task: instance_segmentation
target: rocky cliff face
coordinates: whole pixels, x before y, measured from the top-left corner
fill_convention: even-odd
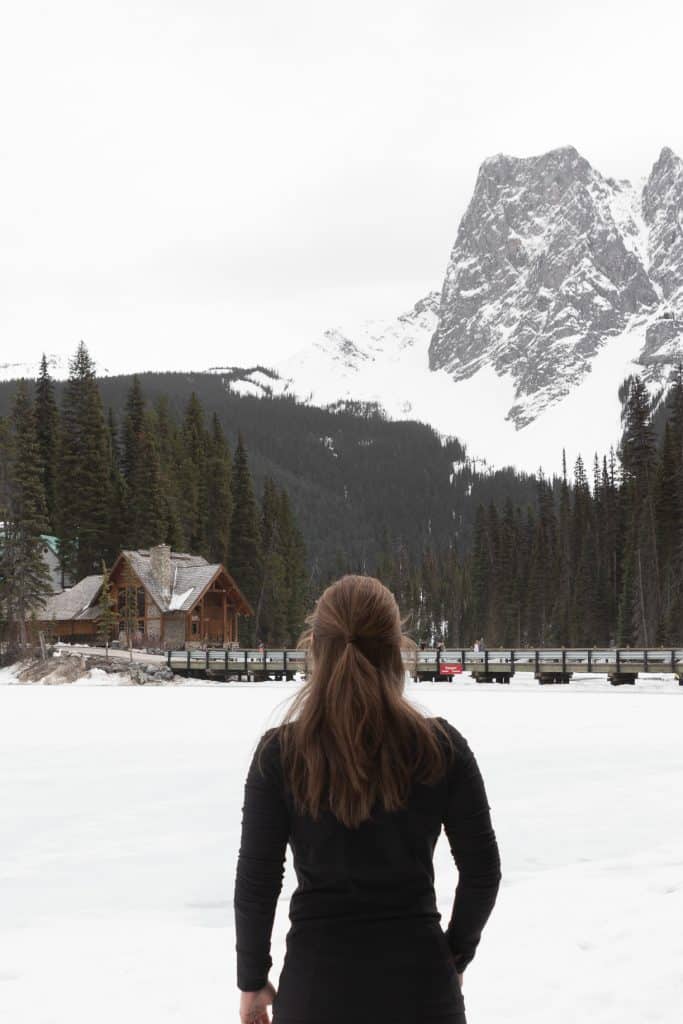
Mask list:
[[[485,161],[479,172],[474,194],[462,220],[446,272],[439,310],[439,322],[429,348],[430,369],[444,369],[457,380],[467,379],[485,364],[513,379],[516,399],[507,414],[520,428],[576,387],[607,338],[623,333],[636,317],[654,313],[663,294],[674,294],[683,259],[672,253],[670,245],[672,210],[683,210],[683,178],[678,160],[666,149],[653,169],[642,199],[629,183],[603,178],[572,146],[524,160],[500,155]],[[649,271],[647,253],[656,264],[656,274]]]
[[[533,469],[552,465],[564,445],[586,459],[618,442],[621,427],[618,388],[627,375],[641,373],[655,392],[665,387],[674,363],[683,359],[683,162],[669,149],[663,149],[642,187],[604,177],[570,146],[536,157],[522,159],[499,155],[482,163],[471,200],[462,218],[441,289],[393,321],[368,323],[358,330],[327,330],[318,342],[279,365],[267,382],[267,393],[293,393],[315,405],[350,399],[381,404],[390,416],[421,419],[465,442],[472,454]],[[233,382],[237,389],[258,393],[264,382],[252,373]]]
[[[668,148],[664,148],[643,190],[642,201],[643,217],[648,230],[648,253],[650,278],[662,298],[675,306],[680,306],[683,301],[683,161]]]

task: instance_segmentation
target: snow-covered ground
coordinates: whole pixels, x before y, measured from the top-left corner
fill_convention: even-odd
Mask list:
[[[0,685],[0,1020],[17,1024],[223,1023],[237,1020],[232,897],[245,772],[259,734],[278,719],[278,707],[296,690],[296,683],[187,684],[165,687],[88,685]],[[634,1024],[679,1022],[683,996],[683,689],[666,677],[616,689],[596,678],[544,689],[521,677],[508,686],[469,683],[408,685],[406,694],[429,713],[446,715],[470,740],[485,778],[501,852],[504,881],[476,958],[466,972],[464,991],[470,1024]],[[438,900],[446,924],[457,876],[443,835],[435,857]],[[290,853],[273,935],[274,984],[282,967],[289,895],[295,885]],[[0,682],[12,683],[15,677],[5,669]]]

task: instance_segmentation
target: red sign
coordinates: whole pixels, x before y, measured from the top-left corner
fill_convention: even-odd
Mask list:
[[[462,673],[462,665],[459,663],[440,663],[440,674],[449,675],[453,675]]]

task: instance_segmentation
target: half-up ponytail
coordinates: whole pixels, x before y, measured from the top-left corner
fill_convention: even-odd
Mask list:
[[[376,802],[390,812],[405,805],[413,781],[435,782],[445,771],[447,754],[442,741],[451,739],[436,719],[429,721],[403,695],[405,675],[401,649],[415,645],[403,634],[398,606],[391,592],[373,577],[346,575],[325,590],[315,606],[298,646],[309,648],[313,670],[291,702],[279,731],[283,770],[299,812],[318,818],[320,810],[330,810],[345,826],[355,828],[370,817]]]

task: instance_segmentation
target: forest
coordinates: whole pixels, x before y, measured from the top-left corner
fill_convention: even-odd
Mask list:
[[[257,499],[242,434],[231,450],[216,414],[208,418],[196,394],[191,393],[183,409],[175,412],[163,394],[151,405],[134,377],[127,392],[120,419],[104,405],[88,351],[82,343],[71,363],[70,376],[57,401],[45,358],[36,383],[20,382],[15,389],[9,413],[0,423],[0,604],[7,632],[26,639],[27,622],[51,587],[41,555],[43,534],[58,537],[62,577],[67,584],[111,566],[120,551],[168,543],[173,550],[190,552],[226,566],[256,613],[241,620],[240,642],[253,645],[257,639],[271,645],[296,643],[309,601],[305,545],[286,490],[266,476]]]
[[[570,483],[566,466],[560,479],[548,480],[539,472],[534,501],[521,506],[508,498],[502,504],[478,502],[471,545],[464,551],[454,543],[427,547],[417,563],[407,553],[387,543],[377,571],[411,613],[412,627],[417,638],[467,648],[478,638],[490,646],[521,647],[647,646],[683,646],[683,367],[677,367],[666,399],[653,418],[653,402],[641,377],[633,376],[623,384],[623,431],[618,448],[599,458],[597,452],[590,468],[577,458]]]
[[[38,380],[0,384],[0,514],[5,539],[0,552],[0,594],[6,620],[31,602],[15,592],[19,564],[31,562],[30,538],[46,532],[58,536],[66,575],[74,579],[110,563],[120,549],[164,543],[224,563],[259,614],[245,628],[242,642],[295,643],[307,611],[324,585],[345,572],[375,573],[394,591],[416,641],[468,647],[479,637],[489,645],[518,646],[667,645],[682,642],[683,371],[678,368],[665,403],[655,412],[644,383],[636,375],[623,384],[623,434],[616,450],[596,455],[590,467],[579,460],[559,477],[519,474],[510,468],[476,471],[457,438],[441,438],[426,424],[388,421],[378,408],[349,404],[321,410],[287,399],[235,395],[228,380],[209,374],[145,374],[138,377],[98,378],[85,346],[80,344],[67,382],[53,382],[44,359]],[[29,589],[40,590],[40,568],[21,574]]]

